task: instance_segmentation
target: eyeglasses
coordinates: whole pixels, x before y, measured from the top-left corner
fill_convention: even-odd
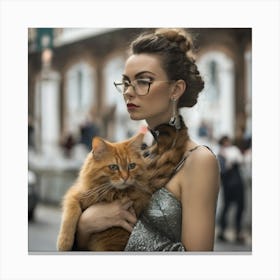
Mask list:
[[[154,82],[172,82],[170,81],[162,81],[156,80],[152,81],[149,79],[137,79],[131,82],[127,80],[120,82],[114,82],[114,84],[117,90],[122,94],[126,94],[126,90],[127,91],[129,86],[132,86],[133,89],[137,95],[144,96],[148,94],[151,86]]]

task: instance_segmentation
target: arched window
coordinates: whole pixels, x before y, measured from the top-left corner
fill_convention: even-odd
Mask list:
[[[94,72],[87,63],[83,62],[76,64],[69,69],[66,74],[66,97],[67,119],[67,126],[69,131],[76,133],[79,129],[79,125],[84,121],[88,113],[92,106],[95,102],[95,96],[93,84],[94,78]]]
[[[199,139],[199,129],[202,124],[210,129],[210,138],[218,139],[221,135],[228,134],[231,138],[234,134],[235,117],[234,80],[234,64],[232,59],[222,52],[216,51],[211,51],[202,55],[197,61],[198,67],[205,83],[205,88],[200,94],[198,104],[193,108],[185,112],[187,119],[191,119],[189,123],[193,125],[190,129],[191,136]]]

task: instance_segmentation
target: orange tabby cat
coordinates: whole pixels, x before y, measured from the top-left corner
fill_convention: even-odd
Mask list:
[[[74,237],[78,220],[83,210],[95,203],[104,201],[109,202],[124,197],[129,196],[134,203],[133,205],[137,218],[148,203],[152,193],[158,189],[165,186],[175,172],[175,168],[184,155],[186,141],[188,138],[187,129],[182,121],[182,129],[176,130],[171,126],[165,124],[158,127],[155,135],[156,144],[149,149],[144,151],[145,159],[141,153],[141,148],[143,137],[142,133],[126,141],[118,143],[110,143],[98,137],[93,139],[93,153],[89,154],[80,172],[78,180],[67,192],[64,198],[62,222],[57,244],[58,250],[63,251],[71,250],[74,242]],[[129,237],[129,232],[119,227],[114,227],[101,232],[93,234],[90,241],[85,249],[93,251],[121,251],[124,249]]]
[[[146,205],[149,200],[151,193],[149,189],[148,178],[142,175],[146,173],[146,165],[141,154],[141,147],[143,138],[143,134],[139,134],[129,140],[118,143],[110,143],[98,137],[94,137],[92,145],[94,151],[88,155],[81,170],[77,181],[67,192],[64,198],[62,222],[57,244],[58,250],[63,251],[72,250],[77,223],[82,211],[91,205],[98,202],[111,202],[122,197],[129,196],[134,202],[133,206],[137,216],[139,216],[140,212]],[[121,228],[114,227],[92,235],[92,237],[86,249],[94,251],[119,251],[123,250],[127,241],[130,233]]]

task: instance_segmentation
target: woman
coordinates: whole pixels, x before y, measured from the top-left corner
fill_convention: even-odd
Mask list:
[[[219,189],[219,176],[217,159],[209,149],[196,143],[189,138],[185,144],[185,154],[184,161],[178,166],[177,171],[165,187],[154,193],[148,208],[137,221],[132,206],[132,202],[128,200],[116,201],[112,203],[102,203],[94,205],[85,210],[79,220],[76,237],[77,246],[82,248],[91,233],[101,231],[114,226],[120,226],[132,233],[126,247],[125,251],[213,251],[214,243],[216,202]],[[199,92],[203,89],[204,85],[194,60],[191,56],[192,42],[188,35],[179,29],[159,29],[153,33],[139,36],[131,45],[132,52],[126,62],[123,75],[123,81],[114,85],[123,93],[130,119],[137,120],[145,119],[151,132],[161,124],[169,123],[176,129],[180,129],[180,119],[178,115],[178,109],[184,107],[191,107],[196,104]]]

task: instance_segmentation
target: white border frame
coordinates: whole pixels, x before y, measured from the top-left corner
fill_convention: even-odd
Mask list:
[[[1,32],[1,98],[0,102],[1,110],[1,182],[0,205],[1,209],[0,258],[0,279],[8,279],[153,279],[280,279],[279,260],[279,151],[279,36],[279,4],[277,0],[207,1],[106,1],[6,1],[2,0],[0,8]],[[26,189],[27,175],[27,50],[27,27],[153,27],[157,26],[198,27],[251,27],[253,38],[253,212],[253,255],[195,255],[71,255],[29,255],[27,245],[27,193]]]

